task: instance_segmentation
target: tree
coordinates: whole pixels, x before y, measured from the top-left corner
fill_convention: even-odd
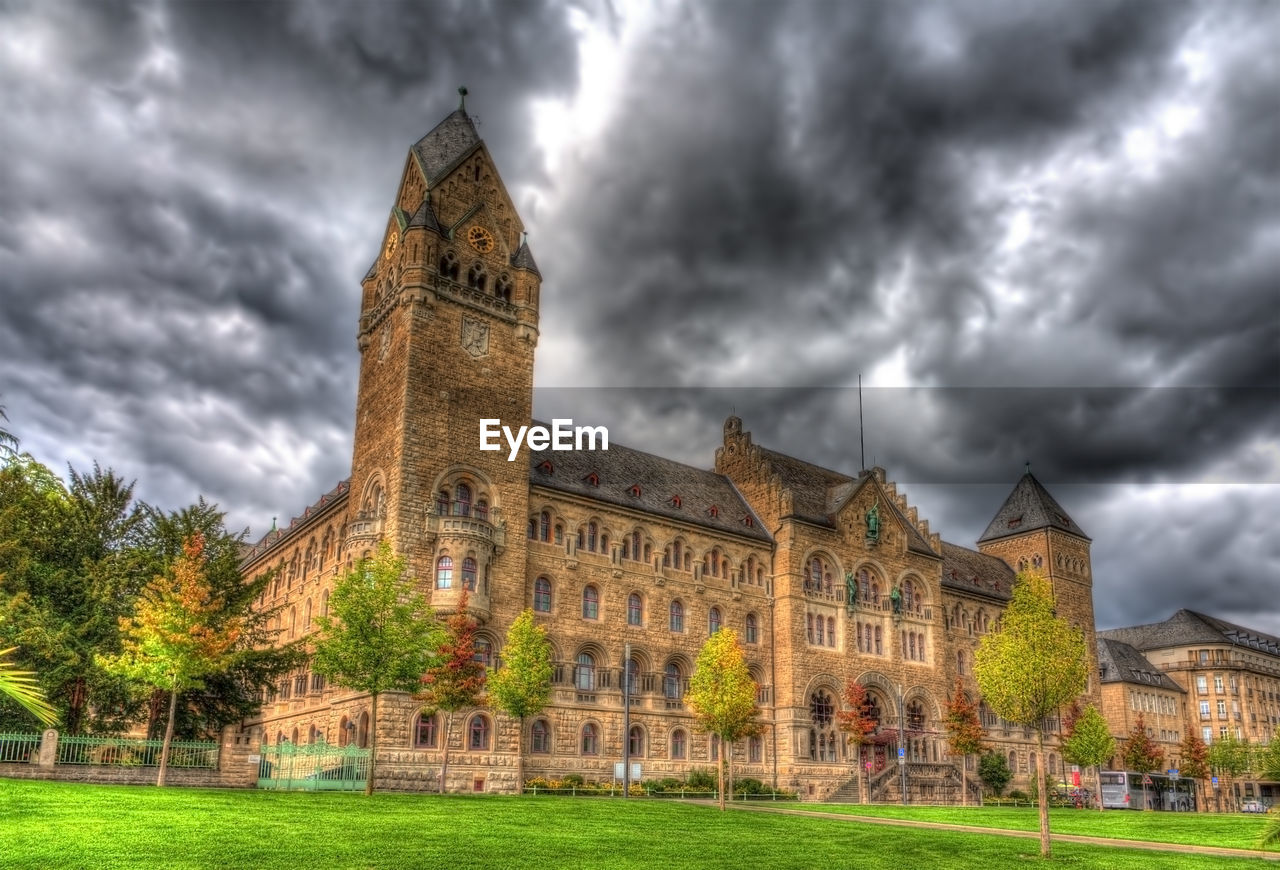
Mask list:
[[[1096,795],[1099,812],[1102,810],[1100,769],[1115,754],[1116,744],[1105,719],[1091,703],[1082,713],[1074,717],[1063,740],[1062,748],[1064,760],[1085,768],[1094,767]]]
[[[0,693],[10,698],[41,722],[47,725],[53,725],[57,719],[57,712],[48,702],[36,682],[31,672],[19,670],[10,662],[4,660],[5,656],[13,653],[16,648],[0,650]]]
[[[1048,581],[1038,573],[1021,573],[1015,581],[1010,602],[998,630],[983,637],[976,654],[974,672],[986,703],[1002,718],[1035,731],[1039,758],[1044,758],[1044,736],[1046,719],[1065,703],[1083,692],[1086,685],[1087,656],[1083,634],[1055,615],[1053,596]],[[1050,842],[1045,765],[1036,768],[1042,857],[1050,857]]]
[[[524,780],[524,730],[526,719],[539,713],[549,701],[552,683],[551,647],[542,628],[535,623],[532,611],[526,608],[516,619],[507,632],[501,669],[489,671],[487,678],[490,696],[497,707],[517,719],[519,726],[517,737],[517,782],[522,788]]]
[[[1264,746],[1258,746],[1255,751],[1254,765],[1256,770],[1262,778],[1273,782],[1280,781],[1280,731],[1277,731],[1270,742]]]
[[[724,747],[756,731],[758,685],[751,678],[737,634],[731,628],[721,628],[705,642],[699,653],[686,698],[700,729],[715,736],[721,745],[720,760],[718,767],[719,807],[725,810],[725,791],[724,787],[725,757]]]
[[[998,797],[1002,794],[1005,787],[1011,779],[1012,775],[1005,757],[999,752],[989,752],[981,756],[978,767],[979,779]]]
[[[453,714],[464,708],[478,706],[482,703],[486,674],[483,664],[475,659],[475,635],[478,623],[466,612],[467,596],[465,590],[458,601],[457,610],[446,619],[444,635],[436,662],[426,670],[420,681],[422,687],[419,696],[434,710],[442,710],[446,713],[443,734],[443,761],[440,772],[439,792],[443,794],[446,787]]]
[[[1193,728],[1189,728],[1179,747],[1180,759],[1179,766],[1180,776],[1191,780],[1198,792],[1203,790],[1203,783],[1210,775],[1208,759],[1209,755],[1208,747]]]
[[[386,691],[410,691],[416,689],[423,674],[432,663],[440,638],[439,626],[424,599],[405,576],[404,560],[394,555],[388,543],[381,543],[375,556],[361,559],[337,581],[329,600],[329,615],[319,617],[311,668],[337,685],[371,695],[370,727],[371,741],[366,795],[372,795],[375,781],[378,725],[378,699]]]
[[[169,692],[169,711],[156,786],[164,786],[179,693],[188,688],[199,687],[206,676],[224,668],[241,633],[241,619],[223,617],[221,601],[209,586],[205,570],[204,540],[196,534],[185,542],[182,556],[176,560],[167,574],[157,576],[138,599],[133,616],[121,620],[122,650],[120,656],[103,659],[103,666],[140,682]]]
[[[1252,746],[1248,741],[1229,733],[1215,741],[1209,749],[1209,761],[1213,771],[1228,780],[1221,786],[1229,793],[1229,805],[1234,806],[1234,780],[1250,768],[1252,759]]]
[[[1133,726],[1121,749],[1122,762],[1126,770],[1131,770],[1143,774],[1143,810],[1149,809],[1147,795],[1147,774],[1162,767],[1164,759],[1163,751],[1147,732],[1143,715],[1139,713]]]
[[[955,693],[947,704],[944,720],[948,743],[951,753],[961,756],[962,788],[962,803],[967,806],[967,759],[969,755],[981,753],[984,746],[984,734],[978,714],[978,705],[969,699],[964,690],[962,682],[957,678]]]
[[[876,729],[878,723],[871,715],[871,704],[866,687],[859,683],[853,678],[849,678],[846,684],[844,694],[844,705],[846,709],[837,712],[838,728],[847,735],[848,742],[854,746],[857,766],[857,774],[866,785],[860,788],[862,803],[869,803],[869,776],[866,776],[862,760],[862,749]]]
[[[7,456],[15,453],[19,444],[18,438],[11,433],[6,427],[0,425],[0,456]],[[4,407],[0,405],[0,420],[8,421]]]

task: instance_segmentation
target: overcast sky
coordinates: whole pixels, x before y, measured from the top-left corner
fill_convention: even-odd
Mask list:
[[[256,537],[295,514],[348,473],[357,367],[358,282],[375,256],[408,146],[456,106],[459,85],[525,221],[544,281],[535,409],[608,424],[615,441],[710,467],[726,414],[736,411],[759,443],[853,474],[859,469],[856,378],[865,382],[866,463],[884,465],[947,540],[972,546],[1027,462],[1092,538],[1098,626],[1155,621],[1187,606],[1280,634],[1280,4],[1152,2],[500,3],[76,3],[0,0],[0,401],[23,448],[57,469],[100,462],[137,481],[141,498],[171,508],[207,496]]]

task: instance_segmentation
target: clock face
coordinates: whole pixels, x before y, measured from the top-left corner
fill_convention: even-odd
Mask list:
[[[475,250],[481,253],[488,253],[494,248],[494,238],[485,228],[478,226],[474,226],[467,232],[467,241]]]
[[[389,236],[387,240],[384,255],[386,258],[390,258],[398,243],[398,233],[394,231]]]

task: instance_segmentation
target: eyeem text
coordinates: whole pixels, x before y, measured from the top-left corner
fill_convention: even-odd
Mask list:
[[[509,448],[508,462],[515,461],[522,443],[534,451],[550,449],[554,451],[608,450],[609,433],[605,426],[573,426],[573,419],[553,419],[550,429],[542,425],[520,426],[514,433],[510,427],[502,425],[500,419],[481,419],[479,423],[480,429],[480,451],[497,451],[503,448],[502,442],[504,438]]]

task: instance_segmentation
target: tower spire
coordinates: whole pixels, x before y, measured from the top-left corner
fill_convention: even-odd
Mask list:
[[[457,91],[460,96],[460,101],[459,110],[465,112],[465,100],[469,90],[464,86],[460,86]]]

